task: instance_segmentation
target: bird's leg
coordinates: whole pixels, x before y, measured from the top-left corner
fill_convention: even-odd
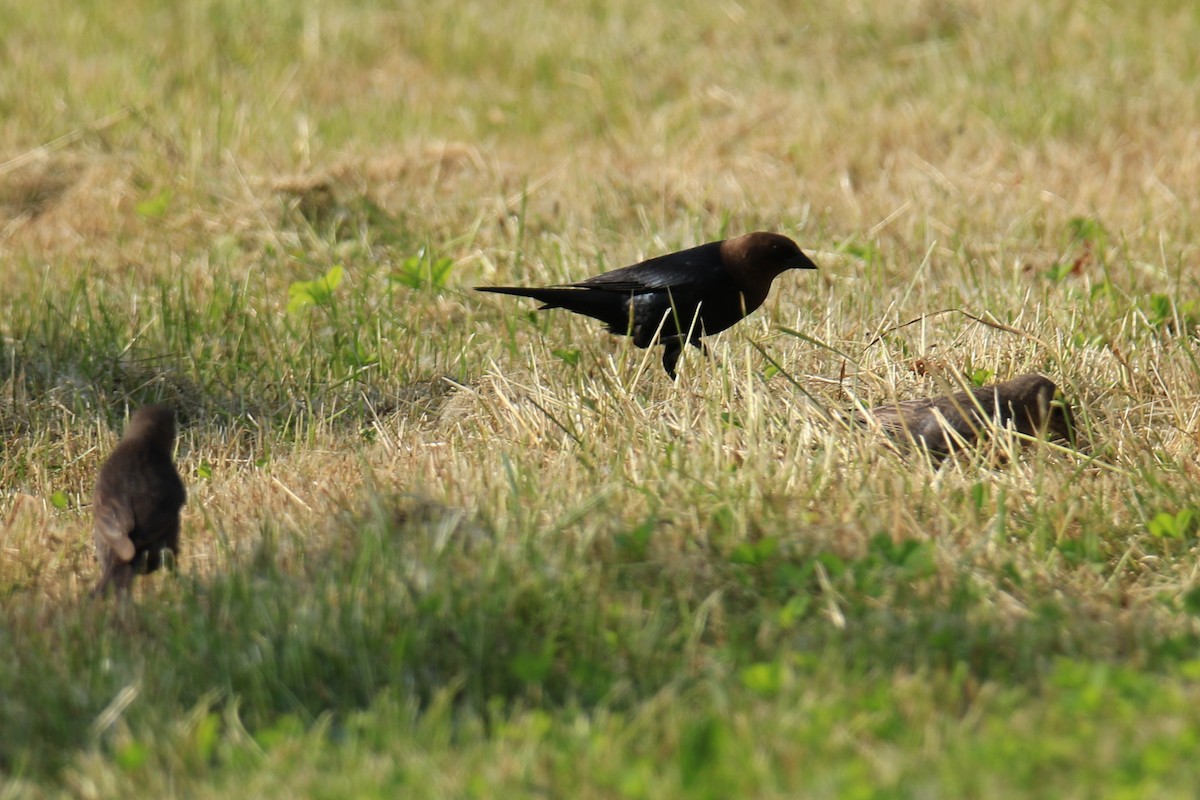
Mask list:
[[[665,370],[672,380],[677,379],[676,366],[682,351],[682,345],[678,338],[669,338],[663,341],[664,350],[662,363]]]

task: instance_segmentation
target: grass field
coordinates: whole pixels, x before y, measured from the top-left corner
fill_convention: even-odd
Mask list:
[[[1182,797],[1200,784],[1200,462],[1200,7],[1190,2],[901,0],[891,3],[598,3],[362,2],[47,0],[6,6],[0,31],[0,797],[980,797]],[[762,228],[793,236],[821,268],[782,276],[762,310],[712,341],[713,359],[687,352],[674,385],[649,353],[581,318],[471,291],[476,284],[568,281],[671,250]],[[170,402],[182,417],[177,459],[188,489],[179,572],[140,579],[130,604],[94,603],[90,497],[96,473],[139,403]],[[835,421],[846,410],[1039,371],[1062,386],[1089,444],[1083,452],[1003,438],[940,465]]]

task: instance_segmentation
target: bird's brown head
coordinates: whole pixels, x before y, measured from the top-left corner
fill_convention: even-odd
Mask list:
[[[1052,438],[1061,438],[1073,442],[1075,438],[1075,425],[1071,407],[1053,381],[1038,374],[1027,374],[995,386],[1001,408],[1010,407],[1014,414],[1014,423],[1017,430],[1030,435],[1045,432]]]
[[[136,441],[163,453],[170,454],[173,448],[176,435],[176,416],[174,411],[169,405],[144,405],[136,411],[133,416],[123,438],[124,441]]]
[[[722,260],[728,268],[748,280],[771,280],[788,269],[817,269],[816,265],[804,254],[796,243],[786,236],[767,232],[755,232],[725,240],[721,245]]]

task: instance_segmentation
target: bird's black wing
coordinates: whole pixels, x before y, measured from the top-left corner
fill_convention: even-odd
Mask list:
[[[721,242],[713,242],[677,252],[655,257],[639,263],[597,275],[572,285],[576,287],[623,292],[638,293],[711,285],[726,275],[720,253]]]

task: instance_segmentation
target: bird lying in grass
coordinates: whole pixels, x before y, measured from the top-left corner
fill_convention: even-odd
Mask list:
[[[897,438],[905,437],[935,454],[946,455],[960,448],[973,446],[992,425],[1003,428],[1009,426],[1018,433],[1052,439],[1065,439],[1075,444],[1075,427],[1071,410],[1051,380],[1041,375],[1027,374],[1011,380],[942,397],[924,398],[886,404],[853,415],[856,422],[866,424],[876,423],[887,433]]]

